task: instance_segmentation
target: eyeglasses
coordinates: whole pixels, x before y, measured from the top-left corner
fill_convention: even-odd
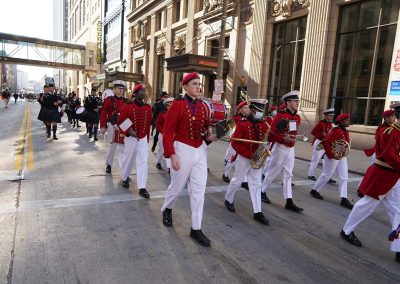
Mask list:
[[[123,91],[124,87],[122,86],[118,86],[115,88],[120,89],[122,89]]]

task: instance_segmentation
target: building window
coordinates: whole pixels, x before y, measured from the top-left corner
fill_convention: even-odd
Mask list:
[[[384,109],[392,56],[397,24],[400,2],[395,0],[369,0],[341,7],[338,30],[338,39],[336,45],[335,63],[332,83],[331,104],[337,113],[350,112],[352,124],[357,124],[375,126],[380,124],[382,119],[381,114]]]
[[[89,66],[94,66],[94,52],[93,50],[89,50]]]
[[[143,74],[143,60],[137,60],[136,63],[136,73]]]
[[[274,25],[272,49],[271,59],[270,84],[269,101],[275,105],[279,105],[281,96],[295,89],[299,90],[300,86],[305,41],[305,37],[307,22],[307,17],[303,17],[297,19],[280,23]]]
[[[218,57],[219,49],[219,39],[215,39],[211,40],[210,48],[211,48],[210,52],[210,56],[214,57]],[[225,36],[225,41],[224,46],[225,44],[225,49],[229,49],[229,44],[230,38],[228,35],[226,38]],[[225,57],[225,54],[224,55]]]
[[[188,0],[176,0],[175,3],[174,16],[175,22],[179,22],[179,21],[184,19],[187,18]]]
[[[203,11],[204,7],[204,1],[196,1],[196,6],[195,11],[198,12]]]

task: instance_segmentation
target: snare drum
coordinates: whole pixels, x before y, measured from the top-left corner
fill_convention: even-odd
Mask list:
[[[80,107],[76,109],[76,113],[77,115],[81,115],[85,110],[85,108],[84,107]]]
[[[214,124],[221,121],[226,119],[227,117],[227,112],[226,107],[223,102],[210,100],[211,99],[204,99],[203,101],[207,107],[208,108],[209,116],[212,124],[213,123]]]
[[[124,140],[125,136],[119,129],[116,129],[114,133],[114,137],[113,142],[119,144],[124,144]]]

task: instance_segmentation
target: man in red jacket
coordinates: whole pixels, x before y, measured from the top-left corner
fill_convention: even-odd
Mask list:
[[[121,131],[125,136],[124,140],[125,144],[124,149],[119,158],[119,162],[122,174],[123,187],[129,188],[129,176],[131,175],[133,164],[136,163],[137,181],[137,187],[141,196],[148,199],[150,196],[146,189],[148,168],[148,145],[150,134],[150,130],[152,114],[151,106],[144,103],[145,93],[145,87],[141,84],[137,84],[133,90],[134,98],[133,102],[123,105],[118,121],[118,125]],[[123,125],[128,122],[128,124],[125,128]]]
[[[124,90],[126,85],[124,81],[120,80],[113,81],[113,86],[112,95],[105,97],[102,108],[100,116],[100,129],[102,133],[106,133],[107,156],[106,161],[106,172],[111,173],[114,157],[118,147],[120,153],[122,149],[122,144],[115,143],[114,138],[116,132],[119,133],[117,125],[118,116],[122,108],[125,103],[124,98]],[[120,145],[120,147],[117,146]]]
[[[339,115],[336,119],[335,123],[339,125],[333,128],[332,128],[327,137],[324,144],[325,153],[323,171],[320,177],[319,177],[310,193],[312,197],[323,201],[323,197],[319,193],[331,178],[333,173],[336,171],[339,179],[339,189],[341,201],[339,205],[352,210],[353,206],[347,198],[347,189],[348,171],[347,154],[350,147],[350,139],[348,130],[346,129],[350,123],[350,114],[345,113]],[[336,147],[335,145],[342,143],[342,147]],[[347,152],[337,152],[340,150],[345,150],[347,147]]]
[[[210,241],[203,233],[201,229],[204,201],[204,197],[207,178],[207,143],[216,140],[216,136],[208,133],[210,119],[206,105],[199,99],[203,94],[199,76],[197,73],[189,73],[183,77],[182,82],[183,87],[186,93],[182,99],[175,99],[170,109],[167,113],[165,124],[163,129],[164,133],[163,138],[164,156],[171,159],[171,182],[167,190],[164,203],[161,209],[163,213],[163,224],[166,226],[172,226],[173,222],[172,215],[172,209],[179,194],[187,183],[190,199],[192,217],[190,237],[197,241],[200,245],[210,247]]]
[[[251,167],[251,163],[253,155],[257,150],[260,144],[234,140],[235,138],[256,141],[263,141],[263,139],[270,126],[263,118],[266,100],[253,100],[250,104],[251,113],[246,117],[237,122],[235,131],[233,135],[231,144],[238,156],[237,156],[234,176],[230,182],[225,198],[225,206],[230,212],[235,212],[235,208],[233,202],[235,194],[240,187],[246,176],[247,178],[249,187],[249,191],[252,202],[254,215],[253,214],[253,219],[262,224],[268,225],[268,221],[263,214],[261,210],[261,168],[255,169]]]
[[[286,200],[285,209],[297,212],[303,211],[303,208],[296,206],[292,199],[292,186],[291,182],[293,174],[294,161],[295,155],[294,150],[294,146],[296,142],[296,137],[301,119],[297,112],[299,105],[299,91],[291,91],[282,97],[281,101],[285,103],[286,108],[278,113],[273,119],[269,136],[269,141],[273,143],[269,165],[262,184],[262,190],[261,195],[262,201],[267,203],[269,200],[266,195],[266,191],[278,175],[283,172],[283,195]]]
[[[393,230],[396,230],[400,224],[400,158],[399,154],[400,150],[400,103],[391,107],[395,107],[397,122],[393,124],[376,137],[376,161],[367,170],[359,188],[364,195],[354,206],[340,234],[343,238],[351,244],[361,248],[362,244],[355,235],[354,231],[357,226],[370,215],[372,214],[379,204],[383,203],[389,217]],[[400,262],[400,240],[396,240],[391,243],[391,251],[396,253],[395,261]]]
[[[313,152],[312,158],[308,172],[308,179],[316,181],[314,174],[316,168],[317,168],[318,164],[325,152],[323,146],[329,132],[332,128],[332,124],[334,113],[334,108],[323,111],[324,119],[318,122],[314,127],[311,132],[314,137],[312,142]],[[332,179],[327,182],[330,183],[336,183]]]
[[[159,148],[156,157],[156,168],[160,170],[162,169],[161,162],[162,159],[164,154],[164,150],[162,140],[163,134],[163,129],[165,122],[166,114],[167,112],[170,108],[174,99],[172,98],[163,98],[163,103],[165,107],[165,111],[163,111],[159,113],[155,123],[156,131],[157,133],[158,131],[158,141],[160,141]]]

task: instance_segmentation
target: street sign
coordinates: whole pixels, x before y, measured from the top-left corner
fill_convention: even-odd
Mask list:
[[[390,95],[400,95],[400,81],[392,81],[390,85]]]

